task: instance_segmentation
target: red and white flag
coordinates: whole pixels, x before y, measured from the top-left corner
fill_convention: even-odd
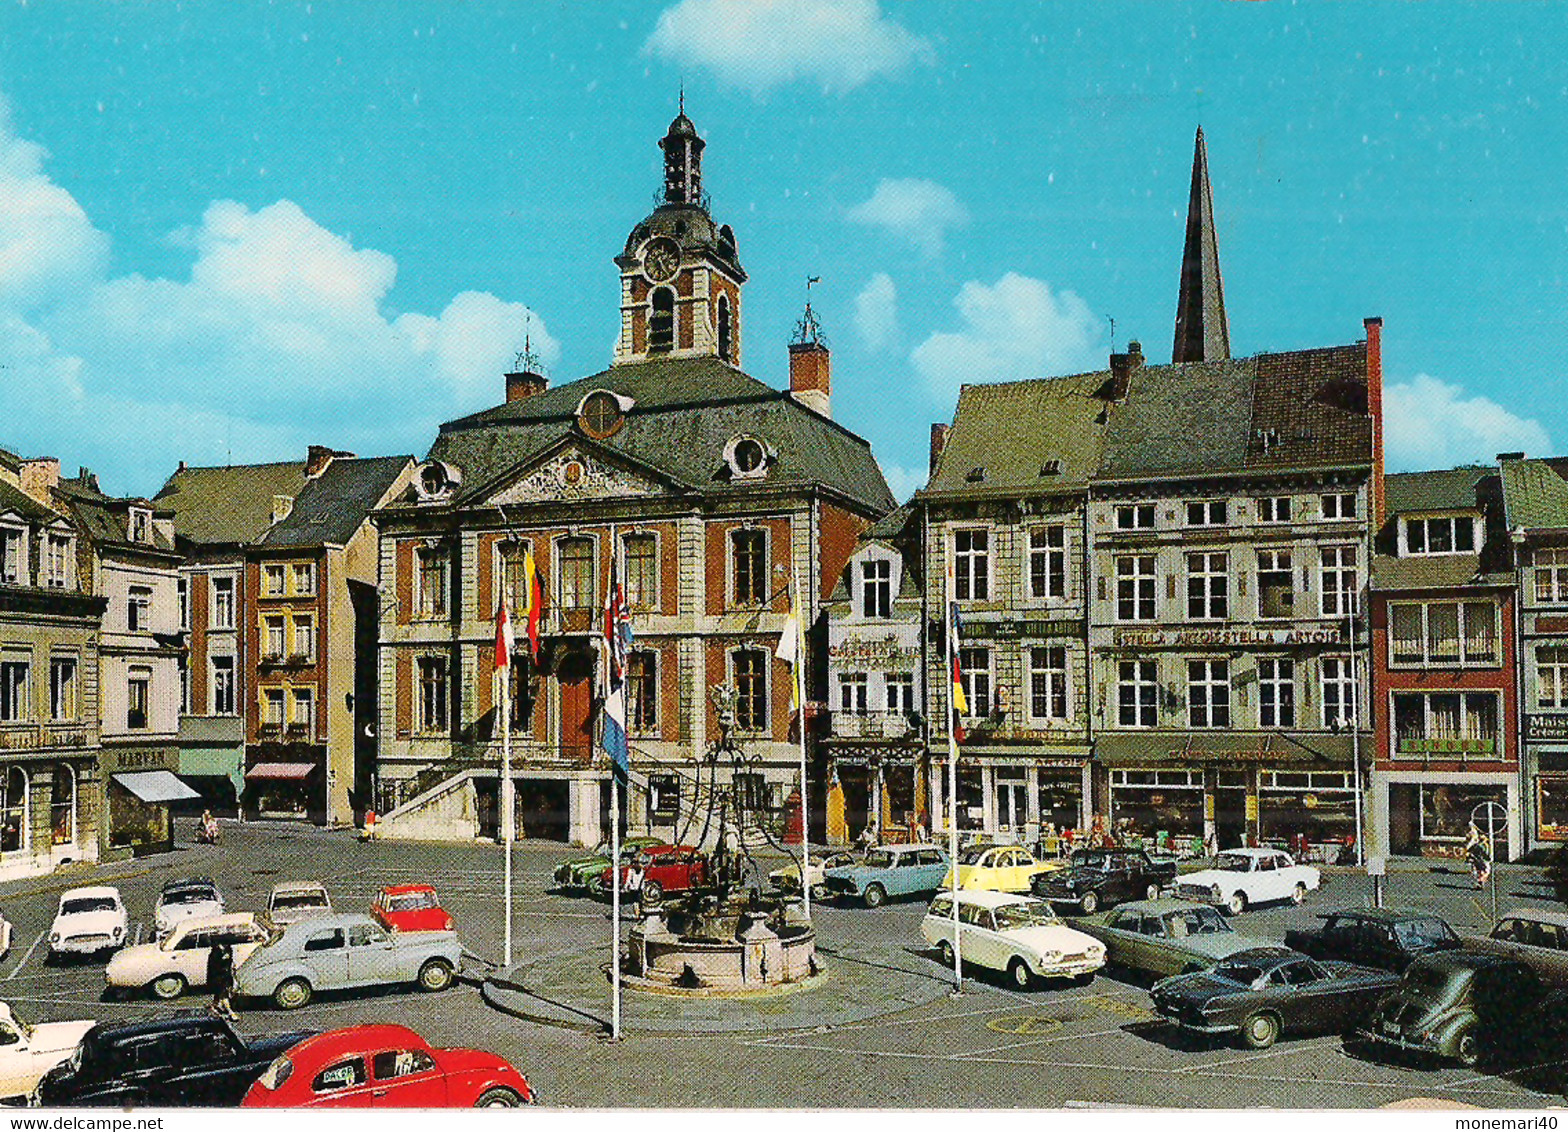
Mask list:
[[[511,659],[515,646],[515,637],[508,608],[503,597],[499,607],[496,620],[495,656],[495,669],[504,671],[510,667]]]

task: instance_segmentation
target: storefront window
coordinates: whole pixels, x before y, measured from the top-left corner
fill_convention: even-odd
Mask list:
[[[1549,776],[1543,775],[1537,778],[1537,835],[1540,840],[1568,841],[1568,776]]]
[[[1082,821],[1080,805],[1083,779],[1078,768],[1044,768],[1039,771],[1038,798],[1039,817],[1042,828],[1048,825],[1058,830],[1080,828]]]
[[[1421,788],[1420,834],[1423,840],[1462,841],[1477,807],[1489,802],[1495,803],[1507,809],[1507,791],[1505,786],[1466,784],[1422,784]],[[1483,819],[1479,824],[1484,835],[1486,826]]]
[[[76,840],[76,775],[71,768],[63,764],[56,764],[53,770],[51,796],[51,843],[56,846],[73,844]]]
[[[1119,839],[1158,838],[1160,834],[1179,836],[1202,836],[1204,828],[1202,771],[1182,770],[1127,770],[1113,772],[1111,787],[1111,815],[1115,834]]]
[[[20,768],[14,766],[7,769],[4,778],[4,787],[0,794],[0,852],[16,852],[27,849],[27,834],[29,822],[28,777]]]
[[[1263,841],[1280,843],[1289,847],[1334,843],[1352,844],[1355,831],[1355,796],[1350,775],[1336,772],[1276,772],[1264,772],[1260,777],[1258,794],[1260,836]]]

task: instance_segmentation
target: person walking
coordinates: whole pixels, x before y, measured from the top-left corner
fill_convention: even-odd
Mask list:
[[[231,1003],[234,984],[234,964],[232,946],[226,941],[220,941],[210,948],[207,963],[207,982],[212,995],[211,1012],[230,1021],[238,1020]]]
[[[1491,848],[1473,820],[1469,825],[1463,848],[1464,855],[1468,861],[1477,889],[1484,888],[1489,879],[1492,863]]]

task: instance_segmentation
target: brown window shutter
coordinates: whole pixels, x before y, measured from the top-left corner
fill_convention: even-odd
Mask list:
[[[481,621],[493,621],[497,612],[494,605],[497,588],[494,584],[493,576],[496,556],[495,548],[500,536],[488,535],[478,540],[476,569],[478,590],[477,599],[478,616]],[[456,573],[456,580],[459,585],[462,573],[461,568]],[[515,619],[516,611],[512,611]]]
[[[398,624],[408,624],[412,622],[413,606],[414,558],[414,540],[401,540],[395,544],[395,580]]]
[[[483,718],[496,704],[495,646],[493,642],[478,646],[478,669],[475,676],[476,682],[475,694],[478,718]],[[526,649],[526,632],[517,637],[518,642],[522,648]],[[495,735],[499,737],[500,719],[495,720]]]
[[[412,654],[406,651],[399,651],[396,656],[395,669],[395,718],[397,737],[409,737],[412,733],[412,725],[414,698]]]
[[[1167,575],[1167,598],[1174,599],[1177,595],[1177,578],[1173,575]]]

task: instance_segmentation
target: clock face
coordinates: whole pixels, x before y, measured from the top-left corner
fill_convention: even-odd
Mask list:
[[[644,268],[647,275],[655,282],[665,282],[673,278],[679,269],[681,257],[679,248],[674,241],[660,237],[650,242],[644,254]]]

